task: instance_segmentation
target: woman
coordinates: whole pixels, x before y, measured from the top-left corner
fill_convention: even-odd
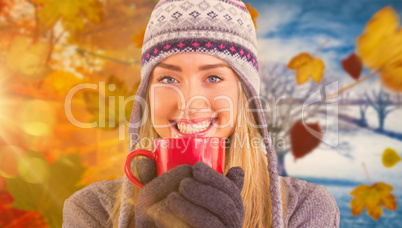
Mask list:
[[[138,90],[130,121],[130,150],[141,148],[153,150],[153,144],[140,143],[145,139],[164,137],[200,136],[207,137],[225,137],[229,139],[226,154],[225,175],[219,174],[203,163],[198,163],[192,167],[184,164],[156,178],[154,164],[145,159],[139,161],[137,167],[138,175],[145,186],[141,189],[134,186],[126,177],[95,183],[77,192],[64,202],[64,227],[229,227],[339,227],[339,210],[333,197],[324,187],[289,177],[279,177],[276,168],[276,158],[267,130],[263,109],[258,98],[260,81],[258,70],[256,34],[252,20],[243,2],[234,0],[161,0],[153,10],[145,35],[142,52],[141,83]],[[203,127],[197,128],[187,124],[206,117]],[[185,114],[185,119],[177,119],[181,114]]]

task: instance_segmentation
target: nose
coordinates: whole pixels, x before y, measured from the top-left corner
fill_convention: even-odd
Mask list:
[[[178,109],[186,113],[191,114],[199,112],[202,110],[209,109],[210,107],[210,103],[205,93],[203,93],[201,89],[199,89],[200,86],[190,86],[186,88],[182,87],[181,91],[183,95],[178,101]]]

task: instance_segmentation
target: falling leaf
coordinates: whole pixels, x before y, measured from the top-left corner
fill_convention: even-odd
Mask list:
[[[380,79],[383,85],[389,89],[395,92],[402,92],[402,58],[397,61],[392,63],[391,63],[381,71]]]
[[[362,58],[363,62],[371,69],[378,69],[382,68],[385,64],[395,57],[399,51],[392,51],[388,53],[384,50],[390,50],[390,44],[394,44],[395,37],[399,23],[399,19],[397,14],[391,6],[387,6],[376,13],[367,24],[364,30],[364,33],[357,38],[356,43],[356,47],[358,55]],[[392,46],[393,49],[400,50],[402,47]]]
[[[321,133],[322,132],[318,122],[316,123],[305,123],[306,127],[300,119],[299,121],[295,122],[291,128],[290,131],[290,139],[291,143],[292,153],[294,155],[295,159],[298,159],[308,154],[320,144],[320,137],[317,138],[316,136],[312,135],[312,133],[308,131],[307,127],[308,128],[313,131],[317,133]]]
[[[325,65],[323,61],[319,58],[315,57],[312,57],[310,54],[303,52],[298,55],[292,58],[289,63],[288,62],[287,68],[292,70],[296,70],[296,76],[297,84],[299,85],[303,84],[308,81],[308,80],[311,76],[314,82],[318,83],[322,80],[324,73]]]
[[[46,64],[46,60],[49,50],[49,45],[46,43],[42,43],[40,42],[31,44],[29,40],[25,37],[17,37],[12,44],[7,54],[6,61],[7,65],[14,71],[15,71],[25,80],[29,81],[42,79],[47,76],[50,72],[49,68]]]
[[[376,13],[367,24],[362,35],[359,36],[356,41],[356,49],[357,53],[367,67],[373,70],[379,70],[381,80],[385,87],[386,87],[397,92],[402,92],[402,73],[401,75],[402,67],[402,30],[399,26],[399,16],[391,6],[387,6]]]
[[[367,208],[367,214],[373,218],[374,220],[378,220],[381,216],[383,212],[381,206],[389,210],[396,210],[397,206],[396,197],[390,192],[394,189],[392,186],[382,182],[378,182],[371,186],[365,185],[360,185],[355,188],[350,194],[354,197],[350,203],[352,215],[355,216],[360,215],[365,208]]]
[[[391,148],[388,148],[384,150],[382,157],[382,161],[384,166],[388,168],[390,168],[392,167],[400,161],[401,161],[401,157],[399,155],[395,150]]]
[[[258,12],[255,8],[251,7],[251,3],[247,3],[245,4],[250,14],[256,30],[257,28],[256,18],[259,17],[259,13]]]
[[[31,183],[22,178],[7,178],[7,189],[14,199],[13,203],[9,206],[13,208],[26,211],[35,211],[40,213],[50,227],[61,227],[62,223],[62,211],[64,201],[72,194],[84,186],[77,185],[85,169],[82,167],[79,155],[75,154],[65,156],[61,155],[57,160],[50,165],[46,163],[44,156],[40,153],[34,152],[30,152],[27,158],[34,159],[38,159],[42,161],[41,165],[45,165],[44,169],[48,169],[48,174],[45,179],[40,179],[40,182]],[[26,170],[31,169],[31,172],[36,172],[32,169],[39,165],[32,166],[33,164],[27,162],[23,164]]]
[[[362,63],[358,56],[354,53],[351,53],[348,57],[342,60],[342,66],[345,71],[353,78],[356,80],[358,80],[361,74],[362,70]]]

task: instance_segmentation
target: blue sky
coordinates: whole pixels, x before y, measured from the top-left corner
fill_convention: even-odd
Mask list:
[[[322,43],[328,39],[330,40],[318,55],[326,62],[327,66],[326,73],[333,73],[345,75],[342,70],[340,64],[341,60],[350,54],[355,49],[355,39],[363,32],[365,25],[376,12],[389,4],[396,10],[400,17],[402,16],[402,0],[304,0],[244,0],[244,2],[251,2],[253,7],[257,8],[261,16],[257,20],[258,30],[257,30],[259,49],[259,55],[260,61],[272,61],[286,63],[295,55],[302,51],[306,51],[312,54],[320,47]]]

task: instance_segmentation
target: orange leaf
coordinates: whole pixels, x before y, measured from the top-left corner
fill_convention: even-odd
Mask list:
[[[342,66],[345,71],[353,78],[356,80],[359,79],[360,76],[362,71],[362,63],[358,56],[354,53],[351,53],[348,57],[342,60]]]
[[[385,67],[382,71],[380,75],[380,79],[384,86],[391,90],[395,92],[402,92],[402,59],[400,59],[396,62],[391,63]]]
[[[14,200],[11,194],[5,191],[0,191],[0,227],[4,228],[23,227],[48,227],[45,221],[39,212],[33,211],[27,211],[15,209],[9,206]]]
[[[323,61],[319,58],[310,56],[310,54],[303,52],[298,55],[292,58],[288,64],[287,67],[289,69],[296,70],[296,78],[298,85],[305,84],[303,83],[307,82],[310,77],[317,83],[321,81],[324,74],[325,65]]]
[[[376,13],[367,24],[363,34],[358,37],[356,41],[356,50],[363,62],[368,68],[381,71],[380,73],[381,81],[385,87],[397,92],[402,92],[402,30],[399,26],[400,21],[398,15],[391,6],[387,6]]]
[[[46,60],[50,47],[48,43],[44,42],[32,43],[25,37],[19,36],[13,40],[13,42],[8,52],[7,51],[6,62],[7,66],[13,71],[17,73],[22,78],[27,81],[39,80],[44,78],[50,73],[51,69],[46,64]]]
[[[290,131],[290,136],[292,151],[293,156],[294,155],[295,159],[301,158],[302,157],[309,153],[320,144],[320,138],[318,138],[312,135],[306,128],[307,127],[316,132],[322,132],[318,123],[308,123],[304,125],[306,125],[305,127],[300,119],[300,121],[295,122]]]
[[[245,4],[250,14],[256,30],[257,28],[256,18],[259,17],[259,13],[258,12],[255,8],[251,7],[251,3],[247,3]]]
[[[384,150],[382,157],[382,161],[384,166],[388,168],[392,167],[400,161],[401,161],[401,157],[399,155],[395,150],[391,148],[388,148]]]
[[[360,185],[355,188],[350,194],[354,197],[351,202],[351,212],[353,216],[357,216],[357,215],[361,214],[365,207],[367,210],[367,214],[373,218],[373,219],[378,220],[381,216],[383,212],[381,205],[383,205],[386,209],[391,210],[397,210],[397,205],[395,196],[390,193],[393,189],[392,186],[382,182],[378,182],[371,186],[365,185]]]
[[[388,62],[398,55],[399,55],[402,48],[402,44],[397,46],[394,42],[394,35],[396,34],[399,22],[398,16],[391,6],[387,6],[376,13],[367,24],[363,34],[357,38],[356,47],[357,52],[363,61],[363,63],[372,69],[380,69]]]

